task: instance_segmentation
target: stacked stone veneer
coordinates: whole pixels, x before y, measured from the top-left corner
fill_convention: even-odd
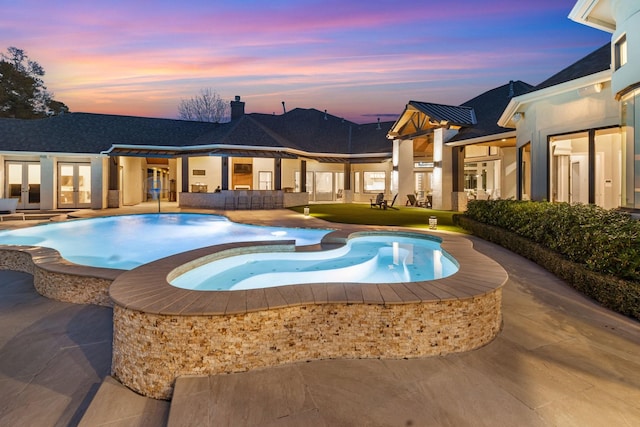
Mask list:
[[[222,245],[213,255],[208,247],[142,266],[120,276],[109,290],[114,303],[114,330],[112,374],[128,387],[146,396],[162,399],[171,398],[175,378],[193,373],[202,375],[238,372],[302,361],[335,358],[411,358],[469,351],[490,342],[500,330],[502,285],[507,281],[506,272],[494,261],[472,250],[471,243],[465,238],[448,236],[442,247],[460,262],[460,271],[447,278],[433,281],[390,284],[345,284],[339,283],[299,285],[241,291],[193,291],[172,287],[166,280],[180,271],[202,264],[202,259],[217,259],[221,255],[273,249],[274,244],[252,248],[245,244]]]
[[[65,260],[53,249],[41,247],[11,246],[3,246],[0,250],[0,269],[5,269],[25,272],[34,275],[34,288],[43,296],[60,301],[81,304],[91,304],[107,306],[113,306],[108,293],[109,286],[123,270],[117,270],[87,267],[74,264]]]
[[[302,361],[336,358],[411,358],[462,352],[477,348],[491,341],[499,331],[501,323],[501,288],[480,297],[463,300],[436,301],[425,303],[387,305],[367,304],[344,304],[306,305],[234,315],[214,316],[178,316],[151,314],[114,306],[114,338],[113,373],[122,383],[140,393],[153,398],[166,399],[171,397],[175,378],[187,374],[214,374],[238,372]]]

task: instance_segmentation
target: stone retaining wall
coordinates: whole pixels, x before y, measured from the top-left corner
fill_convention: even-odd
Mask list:
[[[184,316],[151,314],[118,306],[114,306],[114,335],[113,374],[124,384],[143,395],[160,399],[171,399],[175,379],[179,376],[189,374],[205,375],[238,372],[302,361],[336,358],[412,358],[447,354],[468,351],[485,345],[498,334],[501,323],[501,287],[492,292],[473,298],[422,303],[388,305],[366,304],[341,304],[307,305],[235,315],[215,316]]]
[[[34,287],[41,295],[55,300],[79,304],[90,304],[106,306],[113,305],[108,293],[109,285],[123,272],[121,270],[87,267],[71,263],[63,259],[57,251],[49,248],[21,246],[3,246],[0,250],[0,269],[5,269],[25,272],[34,275]]]
[[[309,203],[309,197],[308,193],[304,192],[293,193],[280,190],[223,190],[219,193],[209,192],[183,192],[179,193],[179,207],[184,208],[217,209],[222,210],[230,210],[277,209],[295,206],[305,205]]]

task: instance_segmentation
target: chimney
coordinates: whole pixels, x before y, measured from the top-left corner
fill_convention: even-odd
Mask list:
[[[244,114],[245,113],[244,109],[245,103],[239,99],[241,99],[241,97],[239,96],[235,96],[235,100],[230,102],[231,108],[231,121],[241,118]]]

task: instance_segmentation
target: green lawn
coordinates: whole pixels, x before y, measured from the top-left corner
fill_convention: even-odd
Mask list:
[[[334,204],[313,204],[309,205],[311,216],[332,222],[355,224],[374,225],[399,226],[421,228],[428,228],[429,216],[436,216],[438,222],[437,229],[465,233],[463,229],[453,224],[452,218],[457,212],[435,210],[416,207],[397,207],[384,210],[377,208],[371,208],[369,204],[357,203],[338,203]],[[297,206],[289,209],[303,214],[304,206]]]

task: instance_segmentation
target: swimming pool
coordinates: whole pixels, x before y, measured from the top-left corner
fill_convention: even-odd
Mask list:
[[[40,246],[56,249],[65,259],[74,263],[86,266],[128,270],[161,258],[201,247],[227,243],[250,241],[295,240],[296,245],[310,245],[319,243],[330,230],[259,226],[236,223],[221,215],[180,213],[160,213],[113,216],[44,224],[37,226],[0,232],[0,245],[17,245]]]
[[[253,289],[287,285],[314,283],[343,283],[347,282],[368,283],[393,283],[414,282],[440,279],[454,274],[458,269],[457,262],[442,250],[439,243],[427,236],[415,237],[400,236],[388,234],[357,237],[348,240],[347,244],[337,249],[324,251],[284,253],[280,252],[256,253],[231,256],[204,264],[176,277],[170,281],[171,285],[181,288],[201,291],[218,290],[236,290]]]

